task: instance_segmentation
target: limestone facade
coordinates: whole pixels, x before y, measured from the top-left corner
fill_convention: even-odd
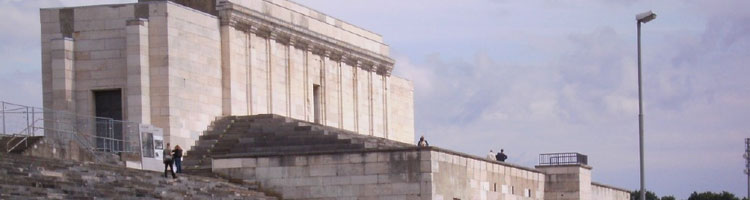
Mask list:
[[[561,166],[539,166],[535,169],[499,162],[435,147],[420,148],[419,147],[381,150],[371,150],[355,152],[347,151],[332,153],[306,153],[249,157],[223,157],[213,158],[212,171],[218,174],[260,184],[264,188],[283,194],[283,199],[411,199],[434,200],[469,199],[488,200],[563,200],[568,199],[591,200],[630,200],[630,191],[591,182],[591,167],[579,165]]]
[[[426,200],[479,199],[489,200],[514,199],[544,200],[545,176],[540,171],[498,162],[489,161],[459,153],[437,148],[416,148],[409,148],[355,152],[342,152],[331,154],[306,154],[244,158],[214,158],[212,170],[216,173],[252,182],[258,182],[263,187],[283,194],[284,199],[422,199]]]
[[[381,36],[289,1],[271,0],[163,1],[143,0],[137,3],[127,4],[40,9],[44,107],[73,112],[83,115],[95,115],[94,93],[98,91],[120,90],[122,98],[122,119],[147,124],[163,128],[166,141],[186,147],[191,146],[209,123],[219,116],[234,115],[251,115],[271,113],[412,144],[414,137],[413,112],[413,87],[410,81],[391,75],[394,63]]]

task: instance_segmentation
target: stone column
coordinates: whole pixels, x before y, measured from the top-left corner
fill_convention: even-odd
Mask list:
[[[353,97],[354,111],[353,109],[354,115],[354,131],[359,133],[359,106],[360,108],[359,101],[359,77],[358,72],[361,66],[361,61],[357,60],[353,60],[355,61],[352,61],[353,71]]]
[[[344,129],[344,123],[343,119],[344,115],[343,104],[343,93],[344,93],[342,85],[343,82],[342,77],[343,79],[342,70],[342,63],[344,58],[342,56],[338,55],[335,58],[336,76],[338,95],[337,94],[338,110],[338,128]]]
[[[327,50],[324,50],[321,55],[320,63],[320,87],[322,88],[320,101],[320,124],[329,125],[328,120],[328,105],[329,101],[328,100],[329,86],[327,80],[328,79],[327,74],[327,63],[331,62],[329,60],[331,52]]]
[[[126,61],[127,73],[126,100],[126,112],[127,120],[147,124],[151,124],[150,78],[149,51],[149,44],[148,23],[147,19],[134,19],[127,21],[126,34]]]
[[[247,72],[249,69],[246,64],[248,55],[247,41],[241,41],[247,38],[246,33],[238,30],[232,25],[227,24],[220,27],[221,43],[221,58],[222,80],[222,115],[244,115],[248,114],[248,98],[247,91],[249,76]]]
[[[373,77],[373,72],[372,70],[368,70],[368,98],[369,104],[368,102],[369,108],[369,118],[368,116],[369,124],[369,134],[370,136],[374,136],[374,120],[373,122],[374,116],[374,108],[373,103],[374,105],[373,97],[374,99],[373,90],[373,82],[374,84]],[[374,68],[374,66],[371,66],[370,69]]]
[[[537,166],[536,169],[540,170],[546,175],[545,180],[545,184],[544,199],[549,200],[591,200],[591,166],[580,164],[571,164],[569,165]]]
[[[385,73],[384,72],[382,84],[383,100],[383,108],[384,112],[383,117],[383,125],[384,125],[383,129],[384,133],[383,132],[384,138],[392,139],[394,139],[390,137],[390,128],[389,119],[391,112],[390,105],[388,104],[389,96],[389,75]]]
[[[64,37],[66,38],[54,39],[50,40],[50,55],[51,63],[52,85],[52,109],[64,111],[75,112],[74,91],[74,83],[75,79],[74,66],[74,42],[72,38]]]

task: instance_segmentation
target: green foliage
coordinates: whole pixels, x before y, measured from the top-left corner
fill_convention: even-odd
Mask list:
[[[651,191],[646,190],[646,200],[660,200],[656,194]],[[640,200],[640,190],[636,190],[631,192],[631,200]]]
[[[724,191],[720,193],[714,193],[709,191],[707,192],[700,193],[694,192],[689,196],[688,200],[741,200],[733,194],[726,191]]]
[[[673,196],[662,196],[660,200],[675,200],[677,199]]]

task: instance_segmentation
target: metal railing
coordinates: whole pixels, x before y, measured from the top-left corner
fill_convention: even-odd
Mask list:
[[[140,155],[141,151],[139,133],[139,123],[116,120],[107,118],[79,115],[75,113],[21,105],[0,101],[0,136],[10,136],[20,139],[9,140],[5,145],[6,149],[1,150],[9,152],[15,149],[28,146],[28,137],[44,136],[44,140],[60,150],[67,150],[71,148],[71,143],[75,143],[79,147],[89,150],[94,155],[94,159],[98,159],[98,152],[120,153],[124,152],[133,153]]]
[[[566,165],[580,164],[584,165],[588,164],[587,160],[587,156],[582,154],[573,152],[567,153],[555,153],[539,154],[539,165],[543,166]]]

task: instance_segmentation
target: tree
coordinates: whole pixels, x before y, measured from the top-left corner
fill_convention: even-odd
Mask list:
[[[647,189],[646,194],[646,200],[659,200],[658,196],[654,193],[652,191],[648,191]],[[640,200],[640,191],[638,190],[636,190],[631,192],[631,200]]]
[[[673,196],[662,196],[660,200],[675,200],[677,199]]]
[[[726,191],[724,191],[720,193],[714,193],[709,191],[707,192],[700,193],[694,192],[689,196],[688,200],[741,200],[733,194]]]

